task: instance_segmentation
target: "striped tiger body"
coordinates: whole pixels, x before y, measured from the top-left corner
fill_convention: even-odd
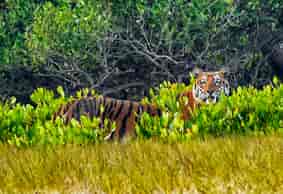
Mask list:
[[[225,71],[223,70],[218,71],[214,72],[205,72],[200,69],[194,69],[193,74],[195,75],[196,79],[194,84],[192,90],[187,91],[183,92],[180,96],[180,100],[182,111],[182,117],[185,121],[186,120],[190,119],[191,115],[191,112],[195,110],[199,105],[204,103],[206,104],[215,103],[219,100],[220,96],[222,93],[227,96],[229,96],[230,92],[230,88],[229,83],[225,78]],[[184,97],[188,98],[186,99],[188,100],[184,100]]]
[[[78,100],[74,100],[65,105],[62,105],[59,109],[53,116],[53,120],[58,116],[63,116],[67,124],[73,118],[79,121],[82,114],[91,118],[94,116],[100,118],[102,124],[106,118],[113,122],[115,122],[116,126],[115,130],[108,135],[106,139],[121,139],[127,136],[131,136],[135,135],[135,125],[139,117],[145,112],[152,116],[161,116],[161,110],[154,105],[150,104],[143,104],[134,101],[113,99],[114,98],[100,96],[96,97],[86,97]],[[201,103],[216,103],[222,93],[229,96],[229,83],[224,77],[224,71],[212,72],[204,72],[198,69],[194,71],[196,79],[192,90],[183,92],[179,97],[179,101],[181,106],[182,116],[183,120],[189,120],[191,117],[191,112],[195,110]],[[104,111],[101,111],[101,106],[104,106]]]
[[[106,118],[108,119],[116,124],[116,128],[106,139],[121,139],[126,136],[131,135],[131,136],[135,135],[135,125],[139,116],[141,116],[143,112],[147,112],[152,116],[161,116],[161,110],[156,107],[157,106],[146,104],[142,104],[138,102],[126,100],[120,100],[112,98],[99,96],[100,97],[86,97],[78,100],[74,100],[65,105],[61,106],[57,112],[53,116],[53,120],[58,116],[63,116],[65,123],[69,123],[71,120],[73,118],[79,121],[81,116],[84,115],[91,118],[96,117],[100,118],[102,124]],[[101,106],[105,108],[101,112]]]

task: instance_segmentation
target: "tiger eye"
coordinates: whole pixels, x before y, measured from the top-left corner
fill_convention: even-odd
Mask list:
[[[216,79],[215,82],[216,85],[218,85],[222,82],[221,81],[220,79]]]
[[[205,80],[200,80],[200,82],[198,83],[202,84],[202,85],[207,83],[207,81]]]

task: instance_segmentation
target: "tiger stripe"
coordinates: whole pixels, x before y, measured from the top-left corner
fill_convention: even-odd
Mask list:
[[[58,116],[64,117],[64,120],[66,124],[70,122],[72,118],[73,118],[79,121],[81,116],[84,115],[91,118],[95,116],[101,119],[99,126],[102,127],[105,119],[109,119],[111,121],[116,123],[116,129],[108,136],[112,139],[121,139],[126,136],[131,135],[135,135],[135,125],[138,119],[142,114],[144,112],[146,112],[152,116],[161,116],[161,110],[153,105],[143,104],[137,102],[126,100],[122,100],[99,96],[100,97],[87,97],[80,99],[71,101],[65,105],[61,106],[58,110],[53,116],[53,120]],[[101,112],[101,107],[103,107],[105,111]]]

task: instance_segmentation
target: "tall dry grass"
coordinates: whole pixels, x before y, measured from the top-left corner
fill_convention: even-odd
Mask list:
[[[166,144],[152,141],[137,141],[125,144],[112,143],[93,145],[71,145],[50,147],[38,147],[19,149],[6,145],[0,145],[0,193],[102,193],[228,193],[283,193],[283,136],[276,135],[267,137],[229,137],[201,140],[194,140],[189,143]]]

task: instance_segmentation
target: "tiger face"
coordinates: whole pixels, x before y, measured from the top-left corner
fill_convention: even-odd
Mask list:
[[[194,74],[196,75],[196,80],[192,90],[193,96],[197,103],[203,102],[207,104],[211,103],[215,103],[218,101],[221,94],[222,93],[227,96],[230,94],[230,88],[229,83],[224,77],[224,71],[210,72],[205,72],[201,70],[197,69],[199,70],[194,70]]]

